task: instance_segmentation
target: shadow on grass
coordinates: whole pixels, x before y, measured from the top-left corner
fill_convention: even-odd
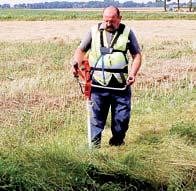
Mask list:
[[[163,185],[157,185],[153,183],[148,182],[147,180],[143,180],[135,177],[134,176],[132,177],[129,175],[125,173],[121,172],[117,173],[118,172],[112,173],[108,173],[102,172],[94,166],[92,164],[88,169],[88,174],[89,176],[95,183],[100,188],[96,189],[94,186],[96,185],[89,185],[88,189],[91,190],[109,190],[116,191],[118,190],[125,191],[165,191],[167,190],[167,186]]]

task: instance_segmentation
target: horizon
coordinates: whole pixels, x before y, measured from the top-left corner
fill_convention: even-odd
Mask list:
[[[31,3],[29,4],[37,3],[52,2],[58,1],[61,2],[65,1],[70,2],[89,2],[89,0],[73,0],[75,1],[67,0],[0,0],[0,4],[8,4],[12,5],[17,4],[21,4],[26,3],[24,4]],[[150,1],[155,2],[155,0],[131,0],[132,1],[138,3],[148,3]],[[190,1],[188,0],[181,0],[180,3],[187,3]],[[121,3],[125,3],[123,2],[131,1],[129,0],[117,0]],[[176,2],[178,1],[172,0],[168,3],[175,2]],[[101,0],[97,0],[99,1]],[[194,3],[194,0],[193,1]]]

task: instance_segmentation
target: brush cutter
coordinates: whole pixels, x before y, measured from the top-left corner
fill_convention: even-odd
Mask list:
[[[78,66],[74,66],[78,73],[76,73],[78,74],[73,76],[76,77],[77,81],[78,82],[82,93],[83,93],[86,100],[87,116],[88,137],[88,145],[90,150],[92,147],[91,136],[91,132],[90,119],[92,102],[91,101],[91,88],[94,87],[103,89],[114,90],[120,90],[122,91],[126,89],[127,87],[127,85],[121,88],[109,87],[98,85],[92,84],[92,70],[93,70],[90,66],[88,60],[86,59]]]
[[[78,73],[78,75],[75,75],[76,78],[80,86],[81,91],[84,95],[86,100],[87,118],[88,136],[88,144],[90,150],[92,148],[91,139],[91,135],[90,118],[90,111],[91,103],[90,99],[91,95],[90,96],[92,84],[90,72],[90,68],[88,60],[84,60],[81,64],[80,66],[76,66],[76,69]]]

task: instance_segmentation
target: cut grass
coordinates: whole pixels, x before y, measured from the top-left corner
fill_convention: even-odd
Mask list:
[[[180,122],[182,123],[178,123],[172,126],[171,130],[170,128],[170,133],[173,134],[179,135],[180,137],[184,137],[188,143],[195,145],[196,145],[196,126],[195,126],[196,124],[192,123],[186,123]]]
[[[107,190],[173,190],[194,190],[194,180],[196,164],[195,147],[195,88],[192,84],[191,72],[187,71],[185,79],[180,77],[173,81],[168,79],[156,83],[157,77],[142,86],[139,82],[133,86],[133,95],[132,116],[129,130],[126,137],[126,145],[119,147],[108,147],[108,140],[111,136],[109,120],[103,133],[102,148],[98,150],[88,150],[87,143],[87,136],[85,102],[76,83],[72,77],[70,65],[70,60],[78,41],[71,44],[59,44],[45,43],[41,44],[21,43],[0,43],[0,80],[1,84],[0,93],[0,138],[0,190]],[[152,68],[165,62],[168,58],[164,57],[160,63],[152,62],[151,58],[147,58],[146,68]],[[168,50],[177,42],[166,42]],[[159,47],[155,45],[151,51],[154,56]],[[148,54],[148,45],[146,44],[142,54]],[[180,45],[186,50],[186,45],[190,42],[185,42]],[[189,52],[190,56],[194,56],[194,52]],[[184,71],[176,70],[179,74]]]

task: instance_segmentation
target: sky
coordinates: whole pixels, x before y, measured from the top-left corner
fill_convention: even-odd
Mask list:
[[[61,1],[77,2],[87,2],[90,0],[0,0],[0,4],[8,3],[9,4],[14,5],[12,4],[27,3],[31,3],[46,2]],[[142,3],[142,2],[146,3],[146,2],[150,1],[154,2],[156,0],[131,0],[138,3]],[[120,3],[122,3],[130,0],[119,0]],[[183,2],[187,2],[190,0],[180,0],[181,4]]]

